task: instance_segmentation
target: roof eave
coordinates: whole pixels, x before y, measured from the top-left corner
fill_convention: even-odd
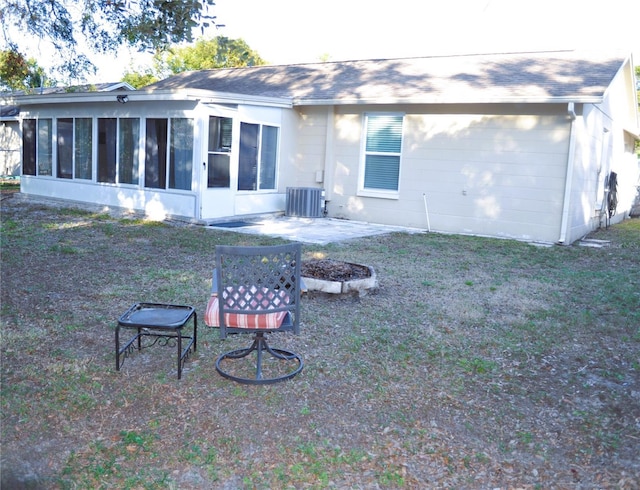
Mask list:
[[[452,104],[558,104],[577,103],[600,104],[603,100],[603,96],[573,96],[569,97],[504,97],[482,98],[447,98],[429,97],[407,98],[366,98],[348,97],[336,99],[307,99],[303,97],[293,99],[293,106],[316,106],[339,105],[421,105],[435,104],[437,105]]]
[[[40,95],[13,96],[6,99],[9,105],[16,104],[24,107],[33,105],[54,104],[85,103],[118,103],[118,96],[127,95],[128,102],[179,101],[197,101],[209,103],[240,104],[291,108],[292,104],[291,99],[285,98],[257,96],[228,93],[224,93],[195,89],[151,91],[139,90],[128,92],[107,93],[103,92],[92,92]]]
[[[131,100],[138,100],[138,94],[143,95],[143,100],[196,100],[203,103],[236,104],[241,105],[253,105],[288,108],[292,108],[292,99],[283,97],[259,96],[245,94],[213,91],[202,89],[181,89],[177,91],[173,90],[149,91],[140,90],[129,96]]]

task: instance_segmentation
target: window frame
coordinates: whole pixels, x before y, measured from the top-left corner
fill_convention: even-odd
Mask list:
[[[94,150],[93,141],[94,117],[73,117],[73,179],[89,181],[93,181]]]
[[[74,146],[75,135],[74,128],[74,117],[57,117],[55,121],[55,156],[54,160],[55,176],[57,179],[74,180],[74,155],[75,157]],[[70,140],[68,143],[66,139]]]
[[[207,164],[206,189],[230,189],[231,185],[231,156],[233,145],[234,123],[234,118],[229,116],[210,115],[208,119],[207,144]]]
[[[21,135],[21,143],[22,147],[21,156],[21,175],[26,176],[37,176],[38,135],[38,119],[34,118],[26,118],[22,120]]]
[[[36,175],[44,177],[53,177],[54,161],[54,141],[53,136],[54,132],[53,125],[53,118],[38,118],[36,125],[36,137],[37,141],[36,152]],[[41,134],[44,123],[47,123],[47,130],[45,135]],[[46,141],[47,146],[46,151],[42,147],[43,141]]]
[[[240,121],[240,136],[238,152],[239,156],[238,167],[238,173],[237,192],[241,193],[270,192],[277,191],[280,154],[281,134],[281,127],[278,125],[259,122]],[[240,189],[241,182],[244,182],[242,174],[243,168],[243,138],[247,133],[243,133],[243,126],[253,126],[257,127],[256,138],[256,145],[255,150],[252,155],[255,159],[255,167],[252,167],[251,175],[255,188],[251,189]],[[273,166],[272,187],[264,187],[266,179],[264,164],[269,158],[267,157],[273,157]],[[267,155],[264,148],[268,148],[265,131],[265,127],[275,131],[275,142],[272,146],[273,150]],[[271,183],[271,178],[269,178],[267,183]]]
[[[141,163],[140,159],[141,149],[141,134],[142,122],[140,117],[117,117],[116,144],[116,182],[120,185],[130,185],[138,187],[140,184],[140,171]],[[125,181],[124,178],[130,174],[132,181]],[[132,131],[128,132],[129,128]]]
[[[118,151],[118,117],[98,117],[96,121],[97,136],[96,166],[97,166],[95,181],[99,184],[115,184],[117,181],[117,175],[118,163],[117,159]]]
[[[142,188],[176,192],[194,192],[194,175],[196,166],[194,165],[195,145],[195,121],[194,117],[173,116],[171,117],[145,117],[144,122],[144,147],[145,151],[144,170],[142,177]],[[187,121],[191,129],[190,152],[190,176],[188,189],[176,187],[179,176],[176,172],[176,154],[172,145],[174,134],[173,125],[176,120]],[[154,129],[155,134],[150,140],[150,129]],[[153,171],[157,169],[157,177]]]
[[[398,199],[400,194],[400,187],[402,168],[406,114],[397,112],[373,112],[363,114],[360,159],[359,166],[357,195],[364,197],[371,197],[387,199]],[[401,132],[399,144],[399,151],[395,152],[391,151],[379,151],[367,150],[368,144],[368,131],[371,118],[383,118],[400,118]],[[381,156],[398,157],[397,181],[395,183],[395,189],[385,189],[365,186],[365,178],[367,171],[367,164],[368,156]]]
[[[97,136],[96,141],[96,171],[95,182],[102,185],[113,185],[138,186],[140,175],[140,151],[141,117],[97,117],[95,123]],[[125,177],[130,177],[130,180],[125,180]]]
[[[144,189],[154,189],[172,192],[194,192],[195,166],[195,117],[177,116],[168,117],[110,116],[91,116],[65,115],[56,117],[31,117],[22,119],[22,132],[21,172],[24,176],[43,177],[73,181],[77,180],[102,185],[132,186]],[[165,130],[155,142],[159,143],[162,162],[158,166],[163,174],[157,180],[158,186],[147,186],[147,176],[149,160],[147,134],[148,122],[160,121]]]
[[[53,118],[26,118],[22,120],[21,133],[21,175],[30,176],[53,177],[53,149],[54,145],[53,134]]]

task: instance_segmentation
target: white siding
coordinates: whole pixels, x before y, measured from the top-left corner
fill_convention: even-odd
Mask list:
[[[317,108],[309,108],[299,112],[296,138],[297,142],[295,154],[294,172],[291,172],[287,179],[287,185],[291,187],[319,187],[324,184],[316,182],[316,173],[325,169],[325,161],[327,136],[330,130],[327,125],[327,108],[322,106]]]
[[[424,199],[426,195],[431,230],[466,233],[555,242],[559,238],[569,140],[570,120],[565,114],[551,115],[407,114],[405,122],[399,198],[395,200],[359,197],[357,193],[362,117],[363,112],[336,115],[335,135],[335,170],[328,208],[330,215],[343,218],[422,228],[428,227]]]
[[[163,190],[145,189],[129,186],[110,184],[98,184],[80,180],[72,180],[49,178],[38,178],[30,176],[21,176],[21,192],[26,195],[30,195],[76,202],[90,203],[105,206],[105,209],[119,208],[124,210],[144,212],[149,218],[159,220],[171,217],[194,217],[196,212],[196,198],[194,193],[179,192]]]
[[[19,124],[17,121],[0,121],[0,175],[11,175],[16,176],[20,175],[20,165],[21,157],[20,152],[21,148],[21,144]]]
[[[602,214],[602,204],[605,197],[605,180],[612,171],[616,172],[618,181],[618,204],[616,213],[609,222],[614,223],[619,222],[629,215],[637,192],[639,170],[630,135],[627,131],[638,131],[638,118],[636,96],[632,81],[632,68],[630,64],[626,64],[615,77],[605,95],[603,102],[597,105],[588,104],[576,108],[577,116],[575,124],[576,138],[576,147],[573,159],[573,178],[571,184],[569,224],[566,243],[570,243],[581,238],[590,232],[607,224],[606,214]]]

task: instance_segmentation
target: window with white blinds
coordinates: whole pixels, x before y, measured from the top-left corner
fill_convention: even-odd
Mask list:
[[[402,146],[403,114],[366,114],[365,121],[364,166],[361,186],[363,191],[377,191],[398,193],[399,185],[399,177]]]

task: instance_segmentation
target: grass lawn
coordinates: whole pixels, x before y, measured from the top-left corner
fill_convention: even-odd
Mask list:
[[[324,246],[304,245],[304,258],[330,258],[374,266],[380,287],[368,295],[339,297],[312,293],[303,298],[302,334],[274,336],[270,344],[302,353],[305,370],[291,381],[263,387],[238,385],[219,376],[213,364],[218,353],[250,343],[246,336],[223,340],[201,320],[209,295],[215,245],[273,244],[280,240],[177,224],[165,224],[32,203],[15,198],[3,199],[1,232],[2,488],[234,489],[239,488],[542,488],[546,489],[639,488],[640,476],[640,220],[629,220],[592,235],[608,242],[606,247],[539,247],[515,241],[433,234],[390,234]],[[155,346],[129,356],[120,372],[115,372],[114,331],[118,316],[136,301],[193,304],[200,317],[198,349],[186,362],[182,380],[176,380],[175,348]]]

